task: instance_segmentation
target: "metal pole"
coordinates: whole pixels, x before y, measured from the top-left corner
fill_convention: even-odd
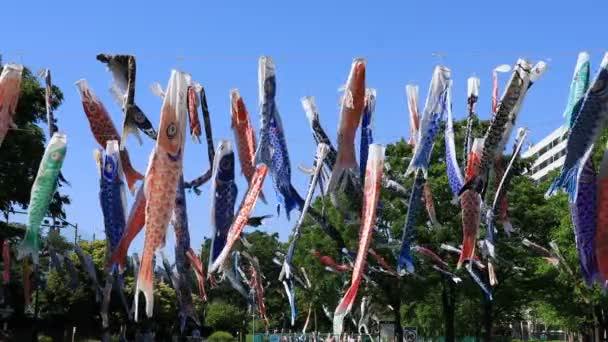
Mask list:
[[[255,342],[255,310],[252,310],[252,342]]]
[[[37,322],[38,318],[38,296],[39,292],[38,279],[37,275],[38,273],[38,266],[34,264],[33,267],[33,274],[32,276],[35,288],[34,308],[33,329],[32,340],[37,342],[38,340],[38,326]]]
[[[74,236],[74,244],[76,245],[78,241],[77,240],[78,228],[78,224],[75,224],[74,229],[75,227]]]

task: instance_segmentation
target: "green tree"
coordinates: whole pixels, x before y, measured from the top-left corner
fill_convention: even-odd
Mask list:
[[[218,299],[211,302],[208,306],[206,314],[206,323],[216,331],[226,331],[231,332],[233,336],[242,329],[238,328],[243,326],[243,322],[246,318],[245,312],[242,308]]]
[[[14,120],[19,129],[9,131],[0,148],[0,191],[3,195],[0,199],[0,208],[5,214],[17,208],[26,209],[29,203],[30,191],[37,172],[39,164],[45,149],[45,136],[40,124],[46,122],[44,89],[40,84],[37,78],[28,69],[24,68],[22,77],[20,97]],[[66,218],[62,206],[69,203],[69,198],[57,193],[53,200],[49,209],[50,215],[54,217]],[[53,86],[53,95],[51,103],[53,110],[57,109],[63,100],[63,95],[59,88]]]

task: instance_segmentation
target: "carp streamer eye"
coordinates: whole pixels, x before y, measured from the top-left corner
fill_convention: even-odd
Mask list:
[[[230,168],[232,163],[230,159],[228,158],[223,158],[220,164],[220,167],[223,169],[228,169]]]
[[[107,163],[105,169],[106,167],[106,172],[110,173],[112,172],[114,167],[113,167],[112,163]]]
[[[51,159],[55,160],[59,160],[61,156],[62,155],[58,152],[54,152],[50,155]]]
[[[166,132],[166,133],[169,139],[173,139],[176,136],[177,132],[177,126],[174,124],[176,123],[172,123],[167,127]]]

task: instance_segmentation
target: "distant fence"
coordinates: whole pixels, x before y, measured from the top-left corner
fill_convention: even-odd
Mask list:
[[[248,334],[246,337],[246,342],[326,342],[330,340],[331,334],[327,333],[309,334],[282,334],[255,334],[255,336]],[[526,336],[522,339],[518,335],[517,337],[503,336],[494,336],[492,340],[496,342],[535,341],[566,341],[566,334],[559,332],[552,332],[548,333],[543,333],[533,334],[530,336]],[[376,335],[359,335],[353,334],[348,336],[342,341],[371,342],[400,342],[395,339],[385,338],[381,338]],[[418,336],[415,342],[445,342],[445,337],[424,337]],[[478,339],[475,337],[468,336],[455,338],[459,342],[482,342],[483,338]]]

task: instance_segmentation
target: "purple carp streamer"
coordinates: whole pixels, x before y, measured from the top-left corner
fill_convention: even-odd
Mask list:
[[[592,85],[582,100],[582,103],[568,136],[568,140],[566,148],[566,158],[559,175],[552,185],[547,194],[549,196],[559,189],[564,189],[569,195],[570,202],[574,202],[578,193],[578,182],[577,180],[578,170],[584,163],[583,159],[586,154],[593,146],[600,134],[608,118],[608,53],[606,53],[601,63],[599,71]]]
[[[596,257],[595,242],[595,238],[597,222],[597,176],[591,158],[585,156],[586,161],[580,169],[577,177],[578,183],[579,193],[574,202],[570,206],[574,227],[576,246],[583,275],[585,282],[590,286],[598,277],[599,272]]]

